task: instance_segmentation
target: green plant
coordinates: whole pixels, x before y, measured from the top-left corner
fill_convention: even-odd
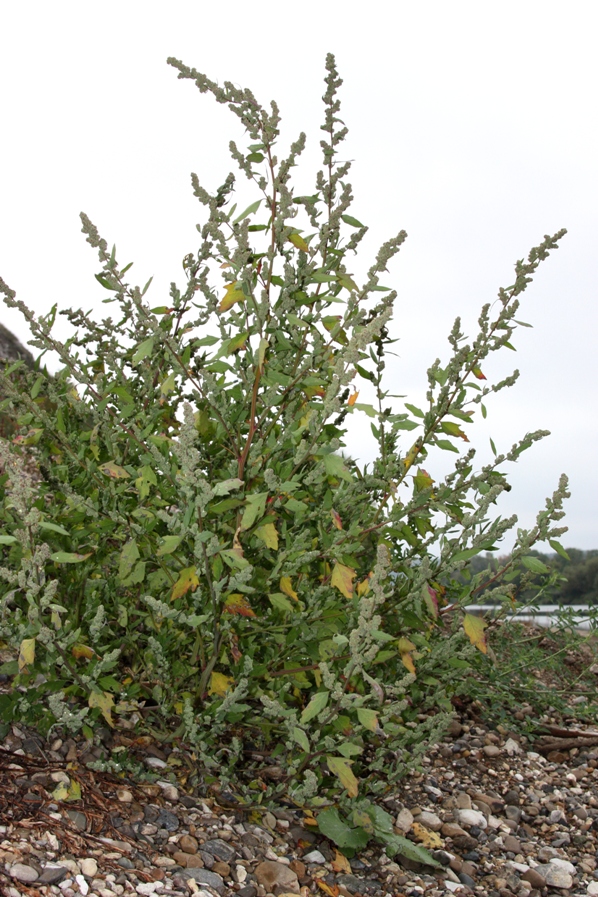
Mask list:
[[[2,636],[20,655],[9,668],[20,688],[0,704],[2,717],[90,730],[97,719],[131,715],[160,738],[184,738],[193,745],[206,776],[236,782],[254,801],[285,794],[316,807],[337,799],[345,806],[388,789],[451,717],[451,699],[478,649],[485,652],[484,623],[463,610],[483,588],[510,600],[516,575],[527,589],[535,573],[526,567],[532,544],[559,537],[565,477],[530,532],[520,531],[506,566],[462,581],[459,573],[474,555],[494,548],[516,520],[488,517],[507,480],[502,468],[545,434],[532,433],[477,472],[466,432],[476,411],[485,416],[485,397],[516,382],[517,373],[491,386],[481,369],[490,353],[510,346],[521,294],[564,232],[548,237],[516,266],[514,284],[500,290],[494,318],[484,305],[476,338],[467,343],[458,318],[450,334],[451,358],[428,369],[427,408],[394,409],[382,382],[395,294],[379,281],[406,238],[404,230],[383,245],[361,285],[351,271],[352,258],[367,230],[350,212],[349,164],[335,158],[347,131],[339,117],[338,78],[333,57],[327,56],[323,164],[312,195],[295,195],[289,178],[306,143],[302,133],[281,161],[276,156],[279,109],[263,109],[249,91],[216,83],[173,59],[171,66],[238,116],[249,137],[246,151],[231,142],[231,155],[258,197],[240,212],[233,203],[233,174],[212,194],[192,175],[193,192],[205,210],[198,250],[184,256],[185,283],[150,307],[148,290],[128,284],[127,271],[84,213],[82,229],[101,262],[98,278],[117,314],[100,322],[80,310],[62,310],[75,331],[64,344],[51,335],[57,309],[37,319],[2,281],[6,304],[22,309],[34,335],[33,346],[58,352],[63,367],[54,378],[20,369],[29,389],[16,388],[8,369],[2,386],[19,415],[20,435],[2,449],[7,472],[0,480],[4,586],[0,604]],[[380,452],[369,470],[342,456],[347,417],[355,413],[368,418]],[[453,472],[439,483],[420,465],[436,449],[458,454]],[[33,486],[21,472],[18,453],[32,453],[44,480]],[[374,394],[373,404],[357,401],[359,381]],[[250,757],[262,752],[270,776]]]

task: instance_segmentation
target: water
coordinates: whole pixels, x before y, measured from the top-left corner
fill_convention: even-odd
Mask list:
[[[577,605],[563,606],[555,605],[531,606],[527,605],[517,609],[515,613],[506,615],[507,619],[523,622],[533,622],[543,627],[559,625],[559,620],[566,619],[567,623],[571,622],[575,628],[584,631],[589,631],[591,627],[592,612],[596,610],[586,605]],[[492,616],[499,612],[501,608],[494,605],[471,605],[467,607],[467,611],[475,614]]]

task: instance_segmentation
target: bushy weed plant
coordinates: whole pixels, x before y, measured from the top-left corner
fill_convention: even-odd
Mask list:
[[[380,280],[407,237],[403,230],[383,244],[363,280],[354,273],[354,257],[368,229],[353,215],[348,163],[336,158],[347,131],[341,119],[335,58],[327,56],[322,159],[312,195],[296,195],[290,179],[307,141],[304,133],[278,158],[279,110],[261,106],[250,91],[216,82],[170,58],[177,73],[233,111],[247,132],[247,147],[230,144],[231,155],[256,197],[241,210],[234,204],[234,174],[212,193],[193,174],[192,189],[203,211],[198,248],[183,256],[184,283],[172,283],[169,296],[150,299],[150,283],[138,288],[85,213],[81,215],[83,233],[99,257],[98,278],[114,316],[99,320],[81,310],[62,310],[74,332],[64,343],[52,335],[57,308],[38,318],[0,281],[6,304],[21,309],[35,337],[29,345],[57,353],[62,367],[52,378],[17,361],[2,375],[3,411],[15,417],[19,433],[1,449],[5,472],[0,481],[1,637],[19,656],[3,668],[15,676],[13,694],[0,696],[0,715],[48,728],[58,724],[93,735],[94,724],[128,725],[192,745],[206,780],[233,781],[255,800],[284,795],[311,807],[337,799],[354,813],[351,826],[328,808],[328,826],[348,848],[363,829],[392,842],[392,833],[366,796],[383,794],[451,718],[451,696],[467,674],[475,651],[487,652],[483,621],[465,611],[483,589],[507,601],[515,600],[514,577],[527,588],[537,571],[530,546],[560,536],[565,477],[530,531],[520,530],[506,566],[468,578],[460,575],[472,557],[495,548],[516,522],[495,515],[495,502],[508,485],[504,467],[545,434],[534,432],[478,470],[469,437],[476,415],[486,416],[486,398],[515,382],[518,373],[493,384],[484,375],[490,354],[511,347],[521,295],[565,231],[547,237],[516,265],[514,281],[480,312],[477,335],[468,341],[458,318],[449,336],[450,358],[430,365],[426,406],[398,405],[383,378],[396,293]],[[371,466],[343,456],[348,419],[357,414],[370,426],[379,450]],[[441,480],[428,471],[436,449],[455,453],[454,470]],[[41,483],[23,472],[23,456],[34,457]],[[374,401],[359,401],[365,389]]]

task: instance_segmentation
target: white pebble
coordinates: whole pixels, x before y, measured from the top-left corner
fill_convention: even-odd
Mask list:
[[[89,886],[83,875],[79,874],[75,876],[75,880],[78,886],[80,893],[85,897],[89,892]]]
[[[98,869],[97,861],[93,858],[85,858],[78,861],[82,874],[90,878],[94,878],[97,873]]]
[[[325,864],[326,861],[324,855],[318,850],[316,849],[303,856],[302,861],[307,864],[316,864],[320,865]]]

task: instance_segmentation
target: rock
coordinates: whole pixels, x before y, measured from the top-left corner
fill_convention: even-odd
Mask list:
[[[593,881],[588,884],[587,893],[588,897],[596,897],[598,894],[598,881]]]
[[[509,756],[522,753],[522,749],[518,742],[512,738],[508,738],[504,745],[504,749]]]
[[[539,867],[534,868],[530,868],[525,872],[521,876],[522,881],[529,883],[531,887],[540,890],[546,886],[546,880],[543,874],[539,871]]]
[[[196,854],[199,846],[198,842],[196,838],[187,834],[183,834],[178,843],[180,849],[186,853],[191,854]]]
[[[484,814],[476,810],[464,809],[454,811],[458,822],[462,825],[466,825],[471,827],[476,826],[484,830],[487,826],[487,822]]]
[[[319,850],[316,849],[311,851],[303,856],[303,862],[307,864],[323,865],[327,862],[324,856]]]
[[[491,758],[499,756],[501,753],[501,748],[496,745],[485,745],[482,749],[485,755]]]
[[[472,809],[472,804],[470,796],[464,792],[459,792],[454,799],[454,806],[459,809]]]
[[[223,840],[219,838],[206,841],[201,847],[202,852],[210,854],[215,858],[224,862],[230,863],[235,858],[236,854],[236,850]]]
[[[395,824],[397,828],[403,832],[407,832],[410,830],[414,820],[413,814],[407,808],[403,808],[397,816]]]
[[[93,878],[96,876],[98,869],[98,865],[97,861],[93,858],[84,858],[79,861],[79,865],[82,873],[85,877]]]
[[[506,818],[514,821],[519,824],[522,816],[522,810],[519,806],[507,805],[505,808],[505,814]]]
[[[424,811],[417,816],[417,822],[432,831],[439,831],[442,827],[442,821],[436,813]]]
[[[549,865],[557,866],[560,868],[564,869],[572,875],[576,875],[576,868],[573,863],[559,857],[554,857],[549,861]]]
[[[116,794],[117,798],[120,802],[127,803],[131,803],[133,800],[133,793],[126,789],[118,788]]]
[[[167,800],[173,802],[177,802],[179,798],[179,791],[172,783],[164,781],[157,782],[161,790],[163,796]]]
[[[176,831],[180,826],[179,820],[175,813],[165,809],[161,809],[155,821],[158,828],[163,828],[170,832]]]
[[[256,868],[254,872],[257,882],[265,888],[267,892],[271,892],[275,894],[279,894],[285,891],[291,891],[297,894],[299,893],[299,884],[296,873],[284,864],[267,860],[260,863]]]
[[[573,877],[570,872],[556,865],[550,863],[536,867],[534,871],[540,873],[544,878],[547,886],[568,889],[573,886]]]
[[[522,851],[520,841],[515,837],[511,835],[505,835],[503,838],[503,843],[505,850],[519,855]]]
[[[10,868],[9,872],[12,878],[25,884],[35,882],[38,878],[38,872],[31,866],[20,863],[14,863]]]
[[[57,884],[65,878],[68,873],[68,871],[65,866],[61,865],[48,864],[43,868],[42,872],[37,880],[38,883],[51,884]]]
[[[193,878],[199,885],[204,884],[212,888],[220,894],[226,894],[227,889],[221,876],[211,871],[204,868],[187,868],[180,873],[187,879]]]

